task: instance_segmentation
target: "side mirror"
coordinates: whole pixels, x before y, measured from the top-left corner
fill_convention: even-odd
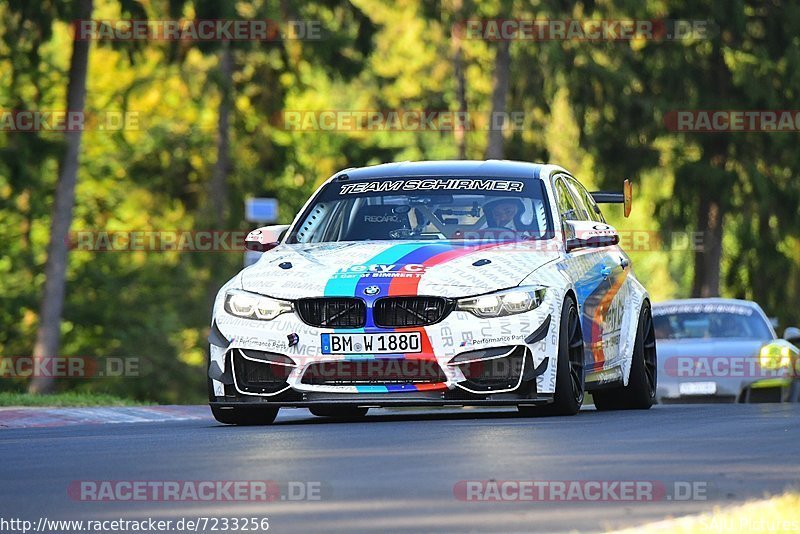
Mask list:
[[[794,327],[789,327],[784,330],[783,338],[787,341],[796,345],[800,346],[800,328]]]
[[[266,252],[278,246],[285,233],[288,229],[290,225],[275,225],[258,228],[250,232],[245,239],[245,249],[258,252]]]
[[[604,223],[589,221],[565,221],[565,247],[567,252],[582,248],[597,248],[615,245],[619,243],[620,239],[619,235],[614,227]]]

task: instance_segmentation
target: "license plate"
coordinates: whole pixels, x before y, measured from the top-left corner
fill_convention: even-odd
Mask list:
[[[404,353],[421,353],[421,342],[420,333],[415,332],[408,333],[354,334],[336,334],[330,333],[321,335],[322,354],[381,354]]]
[[[688,382],[679,384],[679,391],[680,395],[710,395],[715,394],[717,390],[717,386],[715,382]]]

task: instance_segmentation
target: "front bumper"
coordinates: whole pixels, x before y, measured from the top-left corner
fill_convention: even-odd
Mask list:
[[[467,312],[455,311],[438,323],[426,327],[341,329],[316,328],[305,324],[295,314],[284,314],[271,321],[242,320],[218,309],[209,339],[211,343],[209,376],[212,380],[212,405],[223,407],[242,404],[299,407],[321,404],[346,404],[363,406],[476,405],[498,405],[543,404],[551,401],[555,388],[555,360],[557,353],[557,333],[552,316],[558,311],[546,302],[528,313],[490,319],[480,319]],[[397,333],[418,332],[422,340],[422,352],[412,354],[350,355],[322,354],[322,333]],[[319,370],[334,369],[327,376]]]
[[[787,400],[792,391],[793,379],[789,376],[779,376],[768,378],[755,379],[723,378],[718,377],[700,380],[669,380],[659,376],[657,395],[658,402],[666,404],[689,403],[780,402]],[[681,384],[714,383],[715,389],[714,393],[692,394],[681,391]]]

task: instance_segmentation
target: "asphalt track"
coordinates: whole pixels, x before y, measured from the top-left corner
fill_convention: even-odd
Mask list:
[[[269,518],[270,532],[373,531],[602,531],[693,513],[797,488],[800,481],[800,405],[732,405],[658,406],[647,412],[596,412],[590,407],[574,417],[522,418],[512,410],[373,410],[361,422],[336,422],[311,416],[306,410],[284,410],[272,427],[225,427],[207,419],[150,423],[75,425],[53,428],[0,429],[0,518],[47,519],[127,519],[249,516]],[[85,502],[67,494],[71,482],[88,480],[189,481],[214,480],[265,480],[319,483],[319,500],[259,502]],[[653,501],[469,502],[457,498],[459,481],[488,479],[554,481],[652,481],[667,492]],[[682,501],[673,491],[675,483],[702,488],[691,499]]]

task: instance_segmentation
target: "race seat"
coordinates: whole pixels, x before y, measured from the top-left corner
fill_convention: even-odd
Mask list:
[[[407,214],[400,214],[393,211],[396,206],[390,205],[365,205],[360,208],[346,236],[346,240],[352,241],[373,240],[388,240],[392,239],[390,233],[394,230],[405,228],[410,228],[409,220]]]

